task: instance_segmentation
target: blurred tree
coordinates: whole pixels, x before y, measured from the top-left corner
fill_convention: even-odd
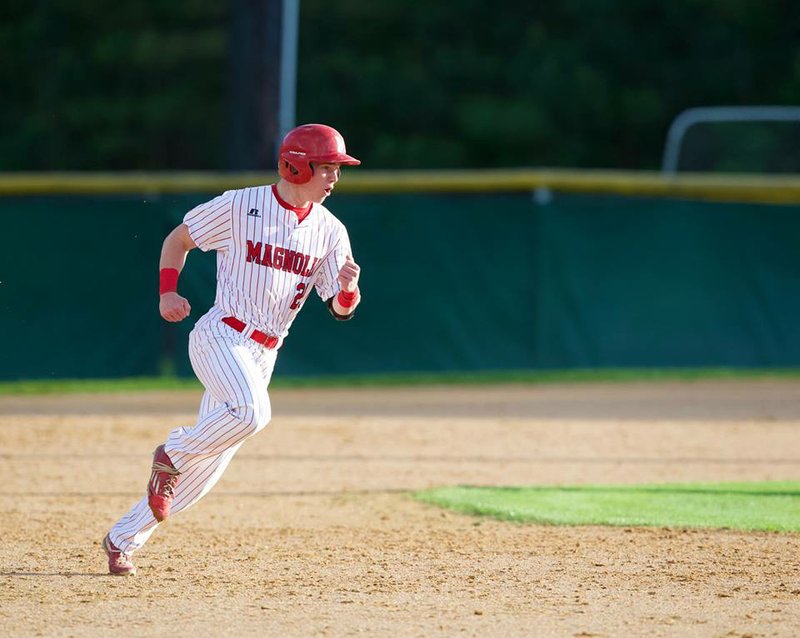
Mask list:
[[[327,121],[344,132],[352,149],[369,168],[544,166],[658,168],[666,132],[672,118],[687,107],[721,104],[800,104],[800,14],[794,0],[676,0],[660,3],[649,0],[563,0],[551,3],[508,0],[501,6],[482,0],[418,3],[401,0],[301,0],[297,121]],[[231,3],[217,0],[116,0],[6,0],[0,10],[0,73],[1,169],[99,169],[222,168],[225,164],[225,139],[230,135]]]
[[[7,170],[26,169],[123,169],[208,168],[221,166],[227,65],[227,5],[213,0],[151,0],[147,2],[96,0],[6,0],[0,10],[0,50],[5,61],[0,70],[0,85],[6,87],[0,109],[3,133],[0,139],[0,168]]]
[[[340,0],[334,12],[323,0],[303,0],[299,95],[299,120],[330,120],[342,128],[368,167],[475,167],[533,165],[592,167],[656,168],[660,163],[665,135],[672,118],[687,107],[714,104],[800,104],[800,14],[793,0],[675,0],[661,4],[645,0],[564,0],[552,3],[507,0],[501,7],[481,0],[462,0],[457,3],[432,2],[412,9],[404,0]]]

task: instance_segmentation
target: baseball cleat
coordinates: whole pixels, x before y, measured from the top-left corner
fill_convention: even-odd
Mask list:
[[[131,559],[131,555],[123,552],[112,543],[109,535],[106,535],[102,541],[102,545],[108,557],[108,563],[109,573],[116,575],[136,575],[136,568]]]
[[[179,481],[179,474],[166,453],[164,445],[160,445],[154,451],[152,471],[148,487],[148,502],[151,510],[157,521],[161,522],[169,516],[171,503],[174,497],[174,491]]]

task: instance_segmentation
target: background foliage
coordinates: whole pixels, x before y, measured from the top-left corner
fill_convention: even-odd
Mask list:
[[[687,107],[722,104],[800,104],[800,12],[792,0],[676,0],[660,3],[643,0],[562,0],[551,4],[512,0],[499,5],[481,0],[417,3],[400,0],[302,0],[297,121],[326,121],[345,132],[352,150],[371,168],[540,166],[654,168],[659,165],[666,129],[675,115]],[[7,0],[0,9],[0,46],[5,62],[0,68],[4,96],[0,104],[0,169],[224,169],[229,118],[231,0],[121,0]]]

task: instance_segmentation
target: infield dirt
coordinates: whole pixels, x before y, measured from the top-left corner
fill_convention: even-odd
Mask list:
[[[512,524],[450,513],[412,500],[409,490],[452,484],[499,485],[790,480],[800,478],[800,381],[784,381],[482,386],[336,390],[272,390],[274,420],[267,429],[246,443],[215,490],[195,507],[164,523],[135,559],[140,574],[127,578],[108,576],[100,542],[107,529],[143,493],[153,449],[175,426],[192,424],[199,392],[0,397],[0,635],[7,636],[573,636],[781,636],[800,636],[800,534],[645,528],[556,527]]]

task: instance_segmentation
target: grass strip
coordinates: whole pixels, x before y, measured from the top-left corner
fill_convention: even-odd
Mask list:
[[[704,483],[620,486],[528,487],[478,487],[468,486],[444,487],[418,492],[414,496],[419,500],[459,512],[518,522],[563,525],[643,526],[728,529],[755,531],[800,532],[800,482],[757,482],[753,483]]]
[[[361,375],[343,375],[298,377],[275,375],[270,387],[285,388],[322,387],[383,387],[429,385],[484,385],[510,383],[529,384],[598,382],[627,383],[651,381],[688,381],[714,379],[755,379],[800,378],[800,369],[684,368],[664,369],[610,369],[490,371],[466,373],[396,373]],[[192,390],[202,388],[196,379],[164,376],[115,379],[60,379],[26,380],[0,382],[0,395],[19,394],[42,394],[88,392],[119,392],[157,390]]]

